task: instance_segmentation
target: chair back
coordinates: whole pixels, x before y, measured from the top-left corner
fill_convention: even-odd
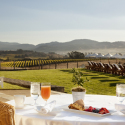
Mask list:
[[[100,66],[104,68],[105,66],[100,62],[99,61]]]
[[[109,69],[113,69],[112,68],[110,64],[107,64],[107,66]]]
[[[119,66],[123,71],[124,67],[122,64],[119,64]]]
[[[98,65],[95,61],[94,64],[95,66],[99,66]]]
[[[15,120],[14,115],[15,117],[15,111],[14,106],[11,105],[3,102],[1,100],[0,103],[0,125],[15,125]]]
[[[117,70],[121,70],[117,64],[114,64],[114,65]]]
[[[92,64],[89,60],[88,62],[89,66],[92,66]]]

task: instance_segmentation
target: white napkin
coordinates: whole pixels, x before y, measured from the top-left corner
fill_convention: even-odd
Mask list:
[[[115,109],[119,111],[123,111],[124,110],[125,112],[125,104],[115,104]]]
[[[55,100],[42,107],[41,108],[40,112],[44,114],[48,114],[47,113],[52,111],[52,110],[55,106],[56,105],[56,101]]]

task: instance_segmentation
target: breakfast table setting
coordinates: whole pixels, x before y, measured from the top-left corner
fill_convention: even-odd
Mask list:
[[[72,111],[67,107],[72,103],[73,103],[72,95],[70,94],[62,94],[60,95],[51,95],[49,99],[48,100],[48,104],[55,102],[54,107],[49,113],[49,111],[46,113],[41,111],[41,107],[44,106],[45,102],[40,95],[36,101],[36,105],[31,105],[35,102],[34,101],[32,97],[27,97],[25,98],[24,107],[22,108],[15,108],[15,117],[16,125],[124,125],[125,123],[125,115],[121,112],[120,112],[115,109],[115,105],[117,98],[116,96],[96,95],[87,94],[85,95],[84,104],[87,106],[91,106],[99,108],[104,107],[105,107],[110,111],[111,109],[111,114],[109,115],[99,117],[101,116],[92,115],[95,113],[89,114],[85,113],[85,111],[83,111],[84,113]],[[12,100],[8,102],[6,102],[14,106],[16,101]]]
[[[56,95],[51,95],[51,83],[43,83],[40,87],[40,83],[34,82],[31,83],[30,91],[31,97],[27,97],[24,95],[14,95],[14,100],[9,101],[6,103],[10,104],[15,107],[15,119],[16,125],[125,125],[125,94],[124,89],[125,91],[125,85],[123,84],[118,84],[116,87],[116,96],[103,95],[85,94],[84,99],[79,96],[77,96],[81,98],[80,99],[74,99],[72,94],[68,94],[64,93]]]

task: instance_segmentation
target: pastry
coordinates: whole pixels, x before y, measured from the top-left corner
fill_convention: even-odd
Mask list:
[[[68,107],[70,108],[68,109],[74,109],[84,111],[85,109],[84,103],[82,99],[78,100],[72,104],[71,103]]]

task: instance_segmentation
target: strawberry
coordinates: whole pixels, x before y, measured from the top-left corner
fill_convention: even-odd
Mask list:
[[[105,114],[110,112],[106,109],[106,108],[102,108],[99,110],[99,114]]]
[[[88,109],[85,109],[85,111],[97,113],[102,114],[110,113],[109,112],[106,108],[102,108],[98,110],[99,109],[94,108],[91,106],[90,105]]]
[[[104,108],[107,114],[108,113],[110,112],[105,108]]]
[[[100,109],[99,112],[99,114],[105,114],[105,111],[102,109]]]
[[[91,105],[88,109],[89,112],[92,112],[93,111],[93,107]]]
[[[85,109],[85,111],[88,111],[88,109]]]

